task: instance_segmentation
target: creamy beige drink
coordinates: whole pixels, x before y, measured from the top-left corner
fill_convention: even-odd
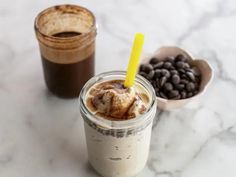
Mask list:
[[[125,72],[110,72],[96,76],[89,81],[83,88],[80,96],[81,110],[81,114],[85,121],[85,129],[88,152],[89,161],[96,171],[104,177],[130,177],[135,176],[138,172],[142,170],[145,165],[148,158],[150,140],[151,134],[152,122],[155,115],[156,105],[154,93],[153,89],[146,80],[139,76],[136,79],[135,85],[130,88],[125,88],[123,85],[125,74]]]

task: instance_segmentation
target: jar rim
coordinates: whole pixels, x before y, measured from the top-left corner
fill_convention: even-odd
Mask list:
[[[78,5],[66,4],[62,4],[60,5],[52,6],[45,9],[38,14],[35,19],[34,24],[35,31],[41,35],[42,36],[48,38],[52,40],[64,40],[66,41],[79,39],[85,36],[86,36],[97,29],[96,20],[96,19],[93,13],[88,9],[84,7]],[[61,7],[67,7],[80,9],[84,10],[90,14],[93,20],[92,23],[92,25],[88,31],[79,35],[77,35],[69,37],[59,37],[51,35],[45,34],[40,28],[39,23],[39,19],[45,14],[50,11],[54,9],[56,12],[59,8],[63,8]]]
[[[79,100],[79,102],[80,112],[86,116],[82,115],[82,117],[87,119],[100,126],[106,129],[116,129],[133,128],[134,126],[138,126],[144,122],[145,122],[153,118],[152,114],[155,113],[157,108],[156,103],[156,98],[154,89],[151,85],[145,78],[138,74],[137,74],[135,78],[136,82],[137,82],[147,90],[150,96],[150,103],[148,108],[146,112],[132,119],[124,120],[120,121],[116,120],[109,120],[104,118],[98,117],[95,116],[87,107],[84,99],[88,90],[95,84],[100,81],[104,80],[104,78],[109,77],[119,76],[124,78],[126,74],[126,71],[108,71],[110,72],[105,72],[97,75],[92,78],[89,80],[87,82],[82,89],[80,93]],[[113,79],[109,79],[106,81],[110,80],[113,80],[114,78]]]

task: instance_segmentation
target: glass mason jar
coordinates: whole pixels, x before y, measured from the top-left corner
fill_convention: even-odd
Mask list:
[[[45,81],[48,88],[52,93],[60,97],[69,98],[78,97],[81,89],[88,79],[89,80],[94,74],[94,62],[95,50],[96,26],[95,18],[92,12],[87,9],[86,8],[74,5],[60,5],[51,7],[39,13],[35,20],[35,31],[39,44],[43,67]]]
[[[138,116],[132,119],[119,121],[110,120],[95,116],[86,106],[86,95],[89,89],[95,84],[111,80],[124,80],[125,78],[126,72],[118,71],[113,71],[100,74],[90,79],[85,85],[81,91],[79,99],[81,116],[83,117],[85,130],[88,154],[89,162],[98,173],[105,177],[130,177],[134,176],[144,168],[148,158],[151,134],[152,124],[156,111],[156,96],[153,88],[146,79],[139,75],[136,76],[135,83],[138,84],[145,89],[148,94],[150,102],[149,106],[144,114]]]

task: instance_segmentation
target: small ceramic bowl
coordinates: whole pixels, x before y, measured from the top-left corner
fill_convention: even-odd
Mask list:
[[[177,56],[178,54],[182,54],[186,56],[189,62],[192,66],[195,66],[200,70],[201,74],[201,79],[200,88],[198,94],[195,95],[189,98],[177,100],[173,100],[165,99],[160,97],[156,97],[157,101],[157,105],[159,109],[166,110],[170,110],[175,108],[179,108],[185,105],[189,102],[204,94],[204,93],[211,82],[213,78],[213,70],[209,63],[205,60],[201,59],[194,59],[189,53],[182,49],[178,47],[172,47],[166,46],[158,49],[152,54],[142,58],[140,64],[147,64],[151,58],[155,57],[161,60],[163,60],[168,56]]]

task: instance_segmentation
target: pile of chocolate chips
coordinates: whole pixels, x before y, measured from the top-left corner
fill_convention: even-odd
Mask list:
[[[201,74],[199,70],[196,66],[191,66],[188,62],[187,57],[181,54],[180,54],[175,57],[167,57],[163,60],[159,60],[158,58],[151,58],[148,64],[144,64],[140,66],[139,74],[146,78],[151,83],[155,90],[156,96],[161,97],[167,99],[183,99],[191,97],[198,93],[201,80]]]

